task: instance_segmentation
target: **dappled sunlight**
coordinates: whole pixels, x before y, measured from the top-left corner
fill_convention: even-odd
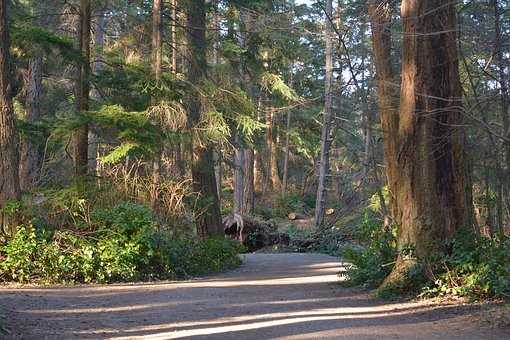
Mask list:
[[[327,338],[330,333],[356,335],[376,334],[382,327],[389,335],[422,324],[432,333],[437,321],[443,323],[463,322],[462,316],[468,317],[473,312],[473,307],[422,303],[389,303],[371,298],[364,290],[340,288],[338,273],[344,265],[331,257],[320,255],[283,254],[279,255],[252,254],[247,256],[245,264],[237,270],[206,279],[183,282],[163,282],[148,284],[108,285],[11,290],[0,292],[0,303],[16,301],[15,315],[22,320],[31,320],[28,325],[34,340],[39,333],[38,329],[48,324],[56,325],[54,329],[45,331],[51,338],[166,339],[201,338],[206,339],[262,339],[279,337],[300,338]]]

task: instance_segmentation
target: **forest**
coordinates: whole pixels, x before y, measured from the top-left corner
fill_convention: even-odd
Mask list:
[[[229,275],[259,262],[278,263],[283,272],[299,269],[291,261],[305,261],[302,268],[315,268],[312,260],[343,263],[335,272],[337,284],[370,291],[377,299],[458,299],[507,303],[510,295],[510,3],[505,0],[77,0],[0,0],[0,302],[0,311],[9,321],[0,320],[0,337],[25,338],[8,324],[24,327],[21,318],[10,320],[8,299],[17,293],[9,287],[179,281],[212,275]]]

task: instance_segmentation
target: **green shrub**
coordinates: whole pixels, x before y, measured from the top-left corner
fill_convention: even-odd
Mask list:
[[[438,265],[435,269],[436,275],[435,281],[425,287],[422,295],[429,296],[440,296],[444,295],[467,296],[473,298],[485,298],[492,297],[510,299],[510,238],[506,236],[495,237],[475,236],[470,232],[462,231],[447,245],[451,252],[444,255],[437,261]]]
[[[275,205],[273,210],[275,217],[286,218],[288,214],[292,212],[299,213],[303,213],[304,209],[302,200],[301,196],[297,194],[292,194],[290,193],[286,195],[279,195],[275,201]]]
[[[342,274],[348,285],[362,285],[373,288],[381,284],[384,279],[391,271],[397,255],[396,245],[395,230],[385,230],[374,218],[372,214],[367,212],[362,223],[356,232],[356,237],[360,241],[360,245],[354,245],[346,246],[341,252],[343,257],[350,263]]]
[[[202,241],[187,239],[173,239],[166,230],[160,230],[154,220],[151,211],[145,206],[132,203],[122,203],[109,210],[92,211],[90,224],[73,230],[54,230],[29,226],[20,228],[11,240],[0,249],[0,279],[25,283],[38,282],[43,283],[108,282],[154,279],[171,279],[222,270],[238,265],[240,261],[238,255],[242,250],[240,245],[232,241],[224,239],[213,239]]]

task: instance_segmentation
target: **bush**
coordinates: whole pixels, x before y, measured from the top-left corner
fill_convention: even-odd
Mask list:
[[[348,285],[362,285],[373,288],[378,287],[391,271],[397,255],[396,244],[396,229],[386,230],[380,225],[370,212],[366,212],[363,222],[357,230],[355,235],[361,244],[347,246],[341,251],[342,256],[350,263],[342,274]]]
[[[303,213],[304,209],[301,196],[297,194],[292,194],[290,193],[284,196],[279,194],[275,201],[274,211],[275,217],[286,218],[288,214],[292,212],[299,213]]]
[[[475,236],[471,232],[461,231],[448,245],[450,252],[441,257],[435,270],[436,276],[434,282],[425,287],[422,296],[442,296],[446,295],[463,296],[474,298],[487,298],[492,297],[510,299],[510,238],[506,236],[495,237]]]
[[[0,279],[22,283],[37,282],[45,283],[106,282],[153,279],[171,279],[221,270],[238,265],[240,261],[237,255],[242,251],[241,246],[229,240],[209,240],[201,241],[186,239],[172,239],[167,231],[159,230],[150,210],[145,206],[132,203],[122,203],[109,210],[98,210],[91,213],[90,225],[68,230],[52,230],[48,228],[20,227],[12,239],[5,245],[0,247]]]

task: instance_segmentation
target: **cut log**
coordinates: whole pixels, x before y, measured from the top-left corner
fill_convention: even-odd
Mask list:
[[[304,215],[293,212],[292,212],[288,214],[288,219],[293,221],[294,220],[299,220],[304,219],[307,217],[305,216]]]
[[[325,215],[329,216],[333,214],[334,214],[335,210],[336,209],[330,208],[329,208],[325,210]]]

